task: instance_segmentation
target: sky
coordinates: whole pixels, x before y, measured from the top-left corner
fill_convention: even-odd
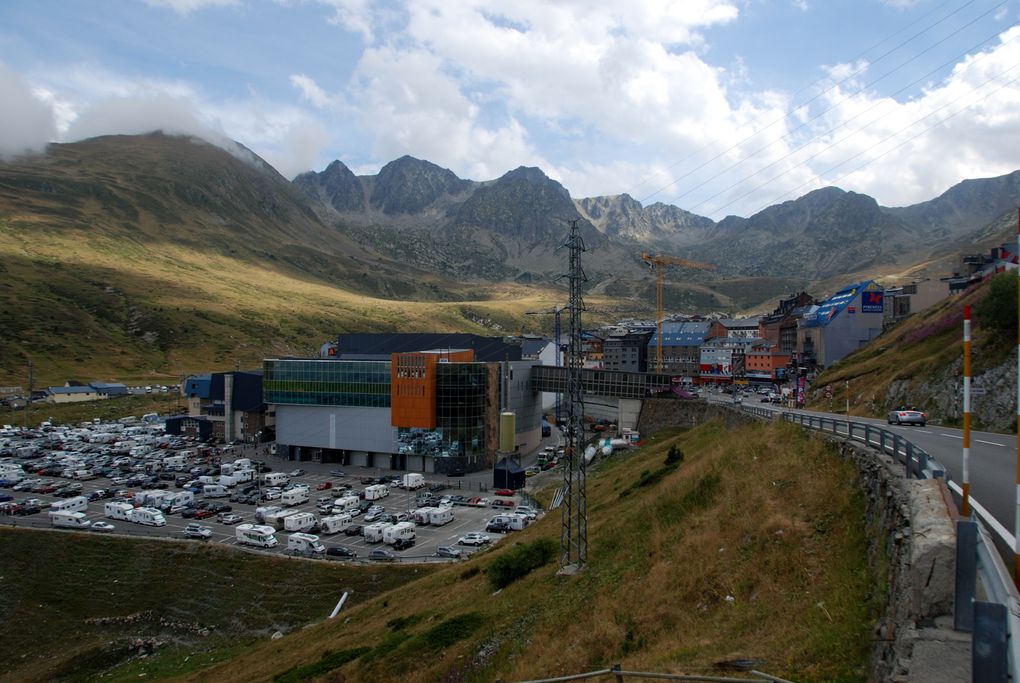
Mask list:
[[[374,174],[386,163],[406,154],[435,163],[471,180],[492,180],[519,166],[538,166],[577,198],[626,193],[646,205],[661,201],[717,220],[730,214],[745,216],[827,185],[871,195],[887,207],[929,200],[965,178],[992,177],[1020,169],[1020,0],[412,0],[5,0],[0,3],[0,158],[43,152],[47,143],[153,131],[195,135],[227,148],[233,139],[257,153],[288,178],[341,160],[357,174]]]

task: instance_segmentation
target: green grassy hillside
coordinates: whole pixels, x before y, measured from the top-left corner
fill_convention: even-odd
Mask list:
[[[74,533],[47,532],[1,527],[0,554],[3,558],[0,610],[4,617],[4,637],[0,639],[3,681],[86,680],[102,675],[104,680],[149,680],[177,675],[227,659],[278,631],[289,632],[326,618],[344,591],[351,591],[350,605],[365,602],[429,571],[427,567],[392,568],[384,573],[372,568],[271,557],[196,543],[148,541]],[[137,641],[155,641],[155,654],[138,658]]]
[[[267,642],[188,678],[203,681],[335,680],[380,681],[469,681],[516,680],[578,673],[620,662],[626,669],[668,672],[706,672],[720,661],[747,658],[761,660],[756,668],[797,681],[864,681],[874,613],[884,589],[868,570],[862,499],[855,488],[856,474],[827,444],[788,424],[746,426],[730,430],[711,422],[686,433],[661,434],[638,452],[613,458],[589,477],[589,565],[576,577],[556,576],[560,521],[555,511],[525,531],[514,534],[492,551],[438,571],[345,611],[344,619],[317,625],[275,642]],[[671,446],[681,449],[682,462],[665,463]]]

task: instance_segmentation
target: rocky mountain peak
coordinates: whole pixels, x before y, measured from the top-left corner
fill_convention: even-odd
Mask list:
[[[429,162],[405,155],[385,165],[376,177],[370,199],[371,206],[382,211],[387,215],[419,213],[445,195],[456,195],[470,188],[470,181],[462,180],[451,171]]]

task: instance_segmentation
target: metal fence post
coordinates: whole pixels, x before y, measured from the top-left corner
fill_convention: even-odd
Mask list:
[[[624,683],[624,678],[621,672],[622,668],[621,664],[617,663],[612,666],[612,671],[615,677],[616,683]]]
[[[886,446],[885,444],[886,440],[887,430],[879,428],[879,439],[880,443],[879,443],[881,451],[885,454]]]
[[[907,477],[911,477],[913,473],[913,444],[909,441],[905,441],[905,465]]]
[[[963,632],[974,632],[974,605],[977,564],[977,523],[969,520],[958,520],[956,524],[957,537],[956,548],[954,615],[954,629]]]
[[[864,428],[864,442],[866,446],[870,446],[870,424],[865,423]]]
[[[997,603],[974,601],[974,627],[972,639],[972,679],[984,683],[1004,683],[1008,680],[1007,613],[1007,606]]]

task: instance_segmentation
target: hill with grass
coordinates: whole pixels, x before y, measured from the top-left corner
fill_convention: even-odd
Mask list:
[[[811,386],[809,408],[837,412],[844,412],[848,381],[851,414],[882,418],[899,405],[912,404],[928,412],[930,420],[953,426],[962,424],[963,348],[963,312],[966,305],[972,306],[972,384],[986,389],[986,394],[972,397],[973,428],[993,431],[1014,432],[1016,428],[1016,381],[1017,279],[1016,273],[1005,273],[994,277],[960,295],[951,297],[887,330],[868,345],[838,362],[821,374]],[[833,401],[825,397],[826,386],[832,388]]]
[[[4,528],[0,528],[0,554],[4,559],[0,608],[6,627],[0,646],[4,680],[31,681],[130,680],[168,678],[228,659],[279,632],[288,633],[327,616],[344,591],[350,591],[352,604],[364,602],[430,572],[428,567],[396,567],[382,573],[378,569],[255,554],[202,543],[98,536],[94,534]]]
[[[788,424],[748,424],[731,429],[712,421],[689,431],[661,432],[635,452],[613,456],[589,473],[589,562],[576,577],[557,576],[560,523],[558,510],[500,542],[494,549],[427,574],[410,583],[345,608],[340,617],[259,645],[229,660],[187,676],[195,681],[464,681],[521,680],[578,673],[619,663],[629,670],[700,673],[718,670],[717,662],[754,659],[756,669],[797,681],[865,680],[873,625],[885,588],[868,567],[863,498],[855,486],[857,473],[828,443]]]
[[[206,370],[257,366],[268,356],[310,353],[341,331],[470,331],[483,333],[517,328],[525,310],[541,307],[542,289],[453,281],[384,257],[318,218],[301,191],[240,145],[231,153],[199,140],[155,134],[142,136],[111,136],[49,147],[46,154],[0,165],[0,384],[27,387],[27,362],[33,360],[37,387],[71,378],[140,381]]]

